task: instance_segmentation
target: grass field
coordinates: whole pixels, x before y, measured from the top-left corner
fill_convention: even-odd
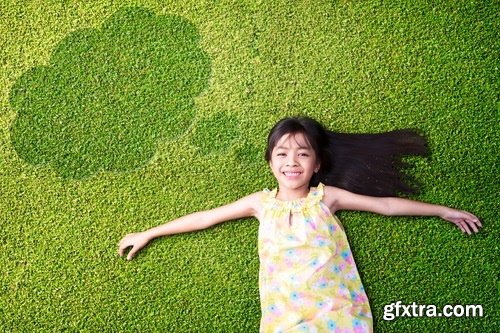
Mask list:
[[[54,332],[58,331],[109,332],[258,332],[260,310],[258,290],[257,220],[249,219],[224,224],[205,231],[155,240],[130,263],[117,256],[117,244],[123,235],[151,227],[190,212],[212,208],[276,184],[263,158],[267,133],[277,120],[290,115],[309,115],[338,132],[377,132],[406,127],[418,129],[427,136],[432,153],[429,158],[413,158],[410,172],[422,183],[422,192],[413,198],[472,211],[482,219],[484,227],[478,235],[466,236],[450,224],[436,218],[386,217],[357,212],[340,212],[372,308],[376,332],[494,332],[500,326],[498,197],[500,22],[498,1],[342,1],[218,1],[6,1],[0,3],[0,332]],[[400,300],[405,304],[482,304],[484,317],[383,319],[385,305]]]

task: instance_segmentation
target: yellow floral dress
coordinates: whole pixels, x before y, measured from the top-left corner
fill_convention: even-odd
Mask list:
[[[260,223],[258,244],[260,261],[259,284],[262,314],[260,332],[372,332],[372,318],[369,303],[359,275],[344,231],[339,221],[322,201],[323,195],[323,183],[315,188],[311,188],[307,198],[290,201],[283,201],[276,198],[277,190],[264,190],[262,197],[263,210],[259,218]]]

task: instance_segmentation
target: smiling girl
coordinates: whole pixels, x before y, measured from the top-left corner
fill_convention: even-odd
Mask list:
[[[259,284],[262,316],[259,332],[371,332],[373,328],[371,310],[345,233],[335,213],[341,210],[367,211],[389,216],[402,215],[437,216],[456,225],[465,233],[477,232],[481,225],[479,219],[471,213],[446,207],[395,197],[401,193],[412,193],[412,189],[402,181],[398,160],[401,155],[425,154],[425,139],[410,131],[397,131],[379,134],[340,134],[329,131],[311,117],[281,119],[270,132],[265,156],[279,186],[275,189],[256,192],[224,206],[187,215],[143,232],[126,235],[119,243],[119,255],[123,256],[127,248],[131,247],[126,259],[131,260],[137,252],[154,238],[208,228],[221,222],[254,216],[259,222],[258,248],[260,261]]]

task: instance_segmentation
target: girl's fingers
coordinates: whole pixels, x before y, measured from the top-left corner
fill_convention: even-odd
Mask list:
[[[477,233],[479,231],[477,225],[476,227],[475,221],[472,221],[468,223],[471,228],[473,229],[474,233]]]
[[[127,248],[132,245],[127,242],[126,243],[126,238],[123,238],[120,242],[118,252],[119,256],[123,256],[126,248]]]
[[[462,232],[470,235],[473,233],[477,233],[482,226],[480,220],[474,215],[468,212],[464,211],[460,211],[452,218],[448,220],[453,222],[456,226],[460,228]]]
[[[127,259],[127,260],[131,260],[134,256],[135,254],[139,249],[138,247],[134,246],[130,251],[128,254]]]
[[[468,227],[473,228],[471,229],[475,232],[473,233],[477,233],[482,226],[481,222],[480,221],[478,218],[471,214],[470,213],[471,217],[469,218],[467,218],[463,220],[464,224]]]
[[[467,234],[471,235],[472,233],[470,229],[468,224],[463,221],[461,221],[462,226],[463,226],[467,233]]]
[[[462,220],[458,220],[460,221],[457,221],[457,225],[459,226],[463,233],[467,233],[470,234],[470,231],[467,230],[465,225]]]
[[[481,220],[480,222],[479,218],[474,215],[470,213],[468,213],[469,217],[467,220],[470,220],[470,223],[468,224],[474,225],[478,225],[476,226],[482,227]]]
[[[470,235],[471,233],[471,232],[468,226],[465,222],[464,220],[458,220],[454,223],[462,230],[462,232]]]
[[[131,247],[130,251],[129,251],[127,256],[127,260],[131,260],[139,250],[143,248],[147,243],[148,241],[143,239],[140,235],[136,234],[129,234],[122,239],[119,244],[118,254],[122,256],[124,255],[127,249]]]
[[[119,246],[118,252],[120,256],[123,256],[125,248],[127,247],[125,246],[123,246],[125,245],[121,242]]]

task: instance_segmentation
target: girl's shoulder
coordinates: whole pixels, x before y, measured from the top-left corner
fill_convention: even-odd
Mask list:
[[[325,185],[323,188],[323,197],[322,202],[333,212],[337,211],[336,210],[336,205],[341,197],[347,194],[350,194],[351,192],[345,190],[334,186]]]
[[[264,197],[266,192],[260,191],[249,194],[239,200],[241,201],[252,210],[254,214],[252,215],[257,216],[258,216],[262,210],[263,195]]]
[[[335,201],[336,187],[335,187],[327,185],[323,186],[323,198],[322,200],[325,205],[329,208],[333,207],[333,205]]]

